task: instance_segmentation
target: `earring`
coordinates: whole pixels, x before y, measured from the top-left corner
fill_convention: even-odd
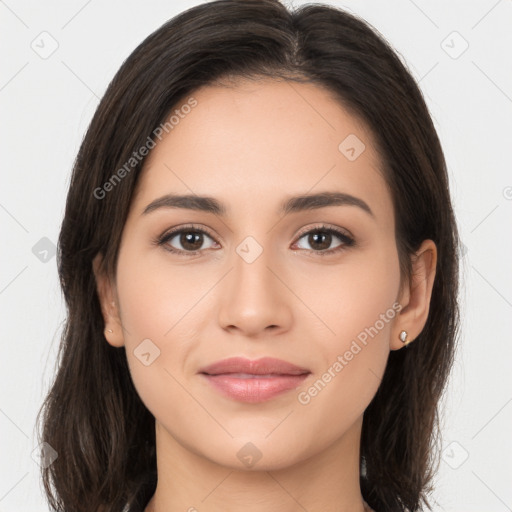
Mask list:
[[[106,329],[109,333],[113,333],[113,330],[111,329]]]
[[[402,330],[399,335],[400,340],[404,343],[405,346],[409,346],[407,345],[413,341],[414,340],[407,340],[408,335],[407,331],[403,330]]]

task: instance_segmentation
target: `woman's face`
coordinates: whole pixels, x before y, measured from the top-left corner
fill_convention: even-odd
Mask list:
[[[233,468],[279,469],[310,457],[337,443],[348,443],[356,449],[362,415],[377,390],[391,350],[400,348],[400,278],[392,200],[381,172],[380,161],[370,132],[320,86],[267,80],[259,83],[240,83],[235,88],[205,87],[192,94],[198,105],[180,111],[179,119],[150,153],[142,173],[122,236],[114,292],[123,328],[109,338],[111,344],[125,347],[133,382],[142,400],[156,420],[162,446],[183,448],[212,462]],[[272,357],[299,367],[299,371],[273,365],[260,367],[261,376],[249,375],[256,367],[226,367],[202,373],[208,365],[233,357],[255,360]],[[319,194],[339,194],[338,198],[313,200],[309,197]],[[170,198],[189,195],[189,201]],[[174,229],[184,232],[164,237]]]

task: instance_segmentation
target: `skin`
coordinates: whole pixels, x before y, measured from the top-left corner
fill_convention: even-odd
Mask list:
[[[378,389],[390,351],[404,348],[398,334],[404,329],[413,340],[426,323],[435,271],[436,246],[427,239],[413,257],[413,278],[401,288],[392,199],[383,177],[372,135],[362,122],[348,113],[326,90],[316,85],[264,79],[258,82],[238,82],[235,87],[207,86],[194,92],[198,105],[156,145],[146,160],[123,232],[115,280],[98,273],[99,256],[93,261],[105,322],[107,342],[116,347],[124,346],[135,388],[155,419],[158,468],[158,487],[146,511],[197,511],[364,512],[359,483],[359,446],[363,413]],[[301,386],[263,403],[244,403],[222,396],[197,374],[201,367],[232,355],[255,359],[271,355],[312,371]],[[297,401],[299,392],[309,389],[350,347],[353,340],[398,301],[401,309],[305,406]],[[292,195],[340,190],[366,201],[374,216],[353,205],[332,206],[284,215],[276,213],[281,202]],[[176,208],[161,208],[143,216],[144,207],[166,193],[208,195],[227,205],[227,216]],[[167,230],[190,223],[211,232],[196,244],[202,253],[178,256],[151,242]],[[302,234],[323,223],[350,232],[356,243],[347,247],[335,234],[325,247],[344,249],[322,257],[322,246]],[[367,148],[352,162],[337,147],[350,134],[356,134]],[[264,251],[250,264],[235,251],[248,235],[254,238]],[[133,352],[145,338],[151,340],[161,353],[148,367]],[[262,455],[250,469],[237,456],[237,452],[250,441]],[[184,251],[179,235],[166,243]]]

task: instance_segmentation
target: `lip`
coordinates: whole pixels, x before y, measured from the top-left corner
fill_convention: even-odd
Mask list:
[[[205,373],[211,375],[238,373],[243,373],[257,375],[267,375],[271,374],[284,375],[300,375],[305,373],[309,373],[309,369],[300,367],[286,361],[269,357],[264,357],[257,360],[252,360],[242,357],[234,357],[222,360],[200,369],[198,373]]]
[[[230,398],[240,401],[254,403],[266,401],[289,390],[297,388],[311,372],[307,369],[282,360],[266,357],[256,360],[251,360],[239,357],[222,360],[200,369],[198,373],[204,377],[217,391]]]

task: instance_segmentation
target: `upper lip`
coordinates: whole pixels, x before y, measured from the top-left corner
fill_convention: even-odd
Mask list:
[[[298,375],[310,373],[309,369],[302,368],[291,363],[282,360],[269,357],[261,358],[257,360],[251,360],[241,357],[235,357],[221,360],[200,369],[198,373],[203,373],[211,375],[227,374],[232,373],[242,373],[258,375],[274,374],[285,375]]]

